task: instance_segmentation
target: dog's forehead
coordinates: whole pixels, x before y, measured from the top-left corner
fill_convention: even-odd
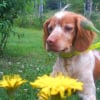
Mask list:
[[[71,12],[65,11],[61,11],[56,13],[55,12],[54,18],[57,20],[61,21],[65,23],[73,23],[75,20],[74,21],[76,14]]]
[[[75,26],[75,17],[74,19],[75,14],[71,12],[65,11],[61,11],[56,13],[55,13],[53,17],[52,16],[50,23],[48,24],[54,26],[58,25],[62,25],[60,26],[65,25],[67,25],[67,23],[69,27],[69,24],[72,25],[74,24]]]
[[[59,19],[60,19],[65,16],[65,13],[62,11],[55,13],[55,15],[54,16],[58,18]]]
[[[53,15],[57,18],[60,19],[64,17],[64,16],[68,17],[72,17],[76,15],[75,13],[67,11],[61,11],[57,12]]]

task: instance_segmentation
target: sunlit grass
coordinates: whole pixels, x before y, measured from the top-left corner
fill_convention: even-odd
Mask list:
[[[41,30],[29,29],[19,28],[21,29],[17,28],[12,29],[17,33],[20,35],[15,34],[14,36],[14,34],[10,36],[8,41],[6,50],[7,54],[13,55],[16,56],[14,55],[22,56],[20,55],[24,56],[22,55],[28,55],[34,53],[34,51],[36,51],[41,53],[43,52],[39,52],[44,50],[42,43],[44,43],[42,41],[42,37],[43,31]]]
[[[3,58],[0,58],[0,78],[1,78],[3,74],[19,74],[24,78],[30,81],[33,81],[36,77],[45,74],[43,73],[47,74],[51,72],[53,63],[55,57],[51,54],[48,54],[45,50],[43,46],[43,42],[42,35],[43,37],[43,32],[42,30],[28,29],[18,28],[14,28],[14,31],[20,34],[22,34],[22,37],[18,38],[17,35],[12,35],[10,36],[8,41],[7,46],[4,52]],[[15,95],[17,100],[38,100],[36,99],[37,97],[35,91],[34,92],[28,84],[24,84],[20,89],[18,89]],[[0,90],[0,99],[7,100],[7,97],[5,92],[1,89]],[[23,35],[24,33],[24,37]]]

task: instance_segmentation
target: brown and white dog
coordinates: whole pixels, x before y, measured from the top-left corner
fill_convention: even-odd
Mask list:
[[[81,100],[96,100],[96,90],[94,80],[96,80],[100,78],[100,52],[99,52],[95,50],[92,51],[92,50],[85,52],[88,48],[91,45],[96,33],[93,32],[89,30],[86,30],[80,25],[81,21],[87,20],[84,16],[72,12],[64,11],[59,11],[61,12],[57,12],[54,16],[50,18],[45,22],[43,26],[44,30],[44,40],[45,46],[48,51],[52,51],[58,54],[57,59],[53,67],[52,77],[53,75],[54,77],[57,73],[61,72],[66,76],[70,76],[70,77],[78,79],[84,83],[83,90],[82,92],[79,92],[79,96],[83,99]],[[65,58],[59,55],[62,52],[66,54],[70,52],[75,52],[73,51],[77,51],[82,52],[79,54],[69,58]]]

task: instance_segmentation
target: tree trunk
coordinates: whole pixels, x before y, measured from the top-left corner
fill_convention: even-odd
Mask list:
[[[40,0],[39,9],[39,17],[42,17],[43,15],[43,0]]]
[[[62,7],[62,2],[61,1],[63,0],[59,0],[59,9],[63,8]]]
[[[92,9],[93,1],[91,0],[83,0],[85,1],[84,4],[84,16],[85,16],[89,18],[90,18],[92,13]]]
[[[38,8],[39,10],[38,5],[38,1],[36,0],[34,0],[34,4],[35,12],[35,17],[38,17]]]

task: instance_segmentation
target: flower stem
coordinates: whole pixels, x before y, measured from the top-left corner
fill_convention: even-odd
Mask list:
[[[62,98],[61,97],[60,95],[53,95],[55,96],[51,96],[49,100],[66,100],[66,97]]]
[[[12,95],[13,96],[9,96],[9,100],[15,100],[14,96]]]
[[[9,99],[10,100],[15,100],[14,94],[15,96],[15,91],[7,91],[7,92]]]

